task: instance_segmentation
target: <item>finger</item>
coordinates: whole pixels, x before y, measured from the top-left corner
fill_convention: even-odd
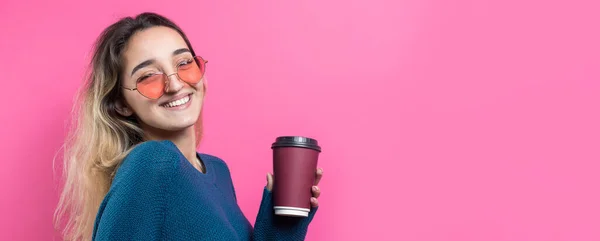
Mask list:
[[[317,207],[319,206],[319,202],[318,202],[317,198],[312,197],[310,202],[311,202],[312,207]]]
[[[271,173],[267,173],[267,190],[270,191],[272,190],[273,186],[274,179],[272,174]]]
[[[315,181],[314,184],[315,186],[318,185],[323,175],[323,169],[321,168],[317,168],[316,173]]]
[[[312,189],[312,193],[314,198],[319,198],[319,197],[321,193],[321,191],[319,187],[317,186],[313,186]]]

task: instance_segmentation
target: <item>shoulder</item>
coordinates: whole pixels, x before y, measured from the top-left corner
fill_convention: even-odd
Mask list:
[[[209,162],[211,166],[212,164],[217,170],[221,170],[226,172],[229,173],[229,167],[225,161],[219,157],[214,155],[203,153],[199,153],[199,156],[204,163]]]
[[[224,160],[217,156],[209,154],[203,153],[198,153],[199,156],[203,162],[209,162],[213,165],[220,167],[223,167],[228,169],[228,166]]]
[[[118,183],[122,181],[140,181],[140,179],[150,180],[171,175],[178,166],[178,162],[184,157],[177,148],[171,141],[145,141],[135,146],[125,158],[122,162],[118,169],[114,179],[114,183]]]
[[[141,158],[154,160],[167,159],[178,158],[181,154],[177,148],[174,143],[168,140],[164,140],[158,141],[153,140],[140,143],[133,147],[133,148],[125,159],[126,160],[137,160]]]
[[[199,157],[204,161],[208,161],[214,163],[223,164],[221,165],[226,165],[225,161],[219,157],[214,155],[203,153],[198,153]]]
[[[177,164],[183,156],[171,141],[147,141],[134,146],[121,163],[114,177],[110,188],[99,207],[94,224],[94,240],[129,240],[134,239],[153,240],[162,235],[162,231],[166,224],[164,222],[165,211],[173,198],[171,191],[178,181],[176,173],[178,168]]]

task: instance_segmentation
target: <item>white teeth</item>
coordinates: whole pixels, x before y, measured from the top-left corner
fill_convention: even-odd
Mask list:
[[[170,107],[174,107],[182,105],[186,103],[190,100],[190,97],[188,96],[185,97],[178,100],[173,101],[166,104],[163,106]]]

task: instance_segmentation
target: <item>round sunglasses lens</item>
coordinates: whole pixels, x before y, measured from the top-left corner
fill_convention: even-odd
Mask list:
[[[156,75],[149,76],[137,83],[137,88],[140,93],[145,96],[152,99],[156,99],[161,97],[163,95],[165,87],[164,75],[162,74],[154,74]]]
[[[190,64],[181,65],[178,70],[178,74],[181,79],[186,82],[190,84],[196,84],[200,82],[203,76],[204,72],[204,65],[205,61],[200,57],[196,57],[194,62],[188,63]]]

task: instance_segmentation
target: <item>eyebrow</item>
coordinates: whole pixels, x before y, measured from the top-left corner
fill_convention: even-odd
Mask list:
[[[138,70],[150,65],[154,63],[155,61],[155,59],[148,59],[150,60],[146,60],[136,66],[132,69],[131,76]],[[172,55],[175,56],[184,53],[191,53],[191,51],[189,49],[185,48],[181,48],[174,51],[173,51]]]

